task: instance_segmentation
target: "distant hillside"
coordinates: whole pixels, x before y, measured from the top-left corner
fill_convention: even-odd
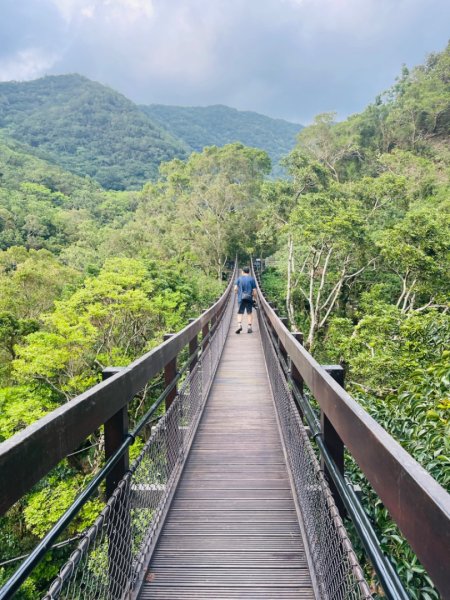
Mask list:
[[[201,151],[205,146],[214,145],[220,146],[238,141],[248,146],[263,149],[269,154],[275,167],[281,158],[289,153],[296,144],[296,136],[303,126],[279,119],[275,119],[253,112],[241,111],[221,105],[205,107],[183,107],[159,105],[141,106],[145,114],[162,125],[176,137],[183,140],[192,150]]]
[[[4,136],[0,129],[0,185],[3,190],[19,190],[24,182],[41,185],[53,192],[57,192],[67,195],[73,195],[78,192],[83,198],[87,198],[92,194],[103,191],[100,185],[94,180],[87,177],[81,177],[65,170],[58,166],[38,157],[33,153],[33,149],[25,144]]]
[[[279,160],[294,148],[297,134],[303,126],[278,119],[274,119],[252,112],[244,112],[224,106],[196,107],[191,108],[157,105],[139,107],[116,91],[78,75],[50,76],[27,82],[0,82],[0,133],[27,145],[36,156],[80,176],[88,176],[100,183],[104,188],[113,190],[138,189],[147,181],[156,178],[160,163],[175,158],[185,158],[193,151],[201,151],[204,147],[213,145],[220,146],[237,141],[249,146],[265,150],[272,159],[275,174],[279,173]]]
[[[48,76],[34,81],[0,83],[0,126],[7,135],[31,146],[37,156],[49,160],[76,174],[90,176],[109,189],[131,189],[141,187],[144,182],[156,176],[159,164],[175,157],[185,157],[188,151],[186,147],[148,117],[132,102],[113,90],[78,75]]]

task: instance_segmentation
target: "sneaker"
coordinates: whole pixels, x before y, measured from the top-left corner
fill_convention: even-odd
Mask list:
[[[250,325],[247,330],[247,333],[250,333],[248,334],[252,333],[252,328]]]
[[[241,325],[235,332],[236,334],[240,334],[242,330],[242,329]]]

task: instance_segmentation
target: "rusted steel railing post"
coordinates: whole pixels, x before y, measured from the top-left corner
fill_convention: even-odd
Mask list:
[[[321,428],[323,440],[329,451],[339,471],[344,474],[344,445],[342,440],[331,423],[328,419],[325,413],[321,410]],[[321,365],[327,372],[343,389],[344,387],[344,369],[339,365]],[[324,464],[322,458],[322,467],[326,476],[338,509],[342,518],[346,517],[346,512],[345,508]]]

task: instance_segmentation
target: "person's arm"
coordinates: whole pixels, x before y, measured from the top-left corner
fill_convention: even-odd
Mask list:
[[[239,288],[238,289],[239,282],[239,278],[235,281],[234,292],[237,293]]]
[[[256,282],[255,280],[252,276],[252,294],[254,299],[258,298],[257,297],[257,295]]]

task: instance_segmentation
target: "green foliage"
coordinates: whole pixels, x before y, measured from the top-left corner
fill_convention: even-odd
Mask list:
[[[143,262],[136,259],[117,258],[107,260],[97,276],[88,278],[80,288],[66,300],[56,301],[54,311],[43,318],[44,328],[27,336],[25,343],[17,347],[17,358],[13,364],[15,377],[19,382],[37,385],[55,393],[59,400],[66,400],[83,391],[95,383],[102,367],[110,364],[127,364],[151,347],[155,340],[160,340],[163,332],[180,329],[197,299],[180,269],[174,263],[162,266]]]
[[[147,180],[156,177],[159,164],[163,161],[185,156],[187,147],[148,117],[135,105],[117,92],[77,75],[64,75],[47,77],[29,82],[9,82],[0,84],[0,124],[10,136],[32,147],[37,156],[50,160],[63,168],[83,176],[90,176],[107,189],[138,189]]]
[[[13,386],[0,388],[0,410],[1,414],[0,425],[0,442],[8,438],[45,415],[57,406],[54,400],[54,395],[47,390],[41,389],[37,390],[34,386],[30,385],[11,385]]]
[[[277,174],[281,174],[280,159],[292,149],[301,126],[278,119],[273,119],[256,113],[239,111],[225,106],[197,107],[190,108],[155,105],[139,107],[115,91],[78,75],[48,76],[31,82],[9,82],[0,84],[0,126],[5,134],[28,146],[32,153],[78,175],[91,177],[108,190],[139,189],[147,180],[156,180],[159,165],[176,157],[183,158],[193,151],[201,152],[207,146],[222,146],[236,142],[265,150],[271,157]]]
[[[26,508],[24,510],[25,526],[36,536],[43,537],[70,506],[86,484],[85,479],[80,475],[60,481],[50,477],[46,482],[45,487],[34,492],[29,495]],[[84,529],[92,524],[98,514],[104,507],[102,500],[96,499],[88,502],[72,522],[68,531],[69,535]],[[43,506],[47,507],[45,512],[41,511]]]
[[[265,174],[270,170],[270,160],[264,151],[244,147],[242,144],[231,144],[222,148],[214,147],[207,148],[201,153],[193,153],[185,163],[176,160],[161,166],[161,180],[156,184],[149,184],[144,188],[142,202],[136,212],[136,219],[128,225],[116,239],[116,249],[134,255],[144,244],[149,253],[160,260],[175,259],[183,263],[197,266],[207,274],[221,280],[227,262],[234,259],[236,252],[245,252],[247,248],[253,246],[256,232],[254,228],[249,226],[257,208],[256,199]],[[165,244],[161,244],[161,239],[165,239]]]
[[[201,152],[206,146],[222,146],[236,142],[240,142],[249,147],[262,149],[270,156],[276,175],[281,175],[280,160],[292,150],[295,144],[295,139],[302,126],[279,119],[274,119],[249,111],[241,111],[220,105],[205,107],[182,107],[158,105],[140,106],[143,112],[166,129],[178,139],[182,139],[191,151]]]
[[[37,319],[40,314],[52,308],[54,300],[70,290],[80,282],[80,274],[62,264],[49,252],[45,250],[32,250],[28,251],[22,247],[13,247],[0,253],[0,284],[2,291],[2,295],[0,299],[0,310],[11,312],[17,319]]]

